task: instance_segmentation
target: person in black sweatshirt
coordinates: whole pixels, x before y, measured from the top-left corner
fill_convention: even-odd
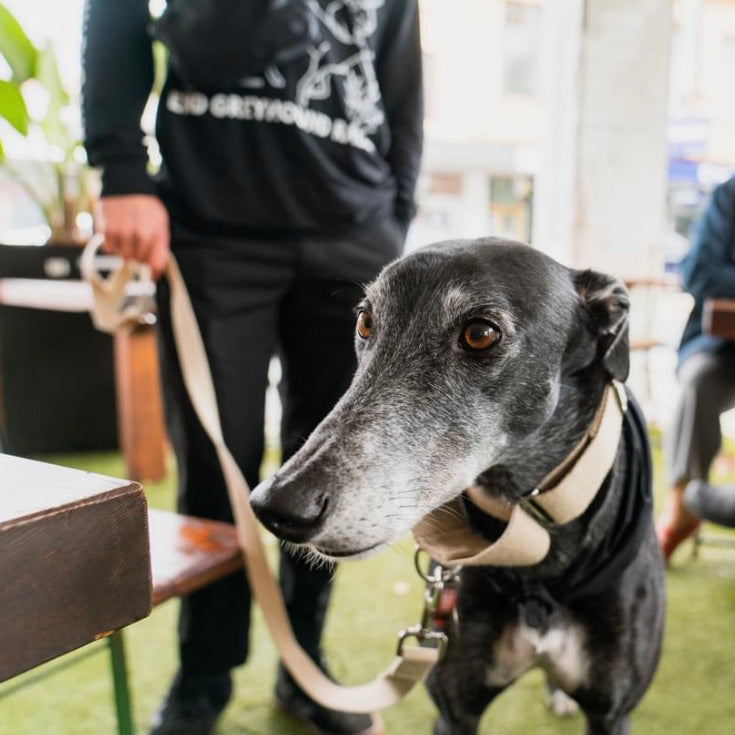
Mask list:
[[[270,358],[277,353],[282,364],[282,458],[292,455],[347,388],[353,371],[353,309],[365,284],[402,251],[406,230],[415,212],[414,195],[422,148],[422,90],[418,0],[171,0],[161,19],[151,23],[147,0],[86,0],[83,57],[83,117],[89,162],[102,170],[102,190],[95,223],[109,251],[149,264],[157,277],[164,271],[169,251],[174,251],[190,292],[211,365],[226,440],[250,485],[257,484],[263,452],[264,399]],[[250,593],[241,571],[182,600],[179,624],[180,668],[153,724],[153,733],[209,733],[231,694],[231,669],[247,659]],[[192,515],[231,521],[232,515],[213,447],[196,419],[184,389],[172,339],[165,278],[159,281],[158,295],[167,422],[178,465],[179,510]],[[296,636],[307,652],[322,666],[320,639],[330,592],[331,570],[310,568],[300,559],[283,550],[280,563],[281,584]],[[275,694],[279,704],[325,733],[377,733],[377,718],[330,711],[309,701],[280,666]],[[153,177],[139,121],[153,84],[152,36],[168,46],[168,69],[157,110],[156,137],[163,162]]]

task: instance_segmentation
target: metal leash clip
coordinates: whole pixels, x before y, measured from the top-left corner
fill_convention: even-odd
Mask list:
[[[428,569],[424,571],[421,567],[420,556],[423,550],[417,546],[414,559],[415,568],[419,576],[426,584],[424,592],[424,606],[419,624],[400,631],[397,649],[397,654],[401,655],[405,639],[414,638],[422,645],[437,648],[439,659],[443,657],[447,646],[448,640],[447,634],[442,630],[437,629],[436,621],[441,612],[442,594],[448,585],[458,583],[461,566],[445,567],[431,559]],[[456,621],[456,610],[453,605],[448,614]]]

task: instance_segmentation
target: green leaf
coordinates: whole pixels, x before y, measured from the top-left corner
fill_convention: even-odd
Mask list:
[[[0,53],[6,60],[12,71],[14,81],[19,84],[34,76],[37,62],[37,50],[13,15],[0,2]]]
[[[59,146],[68,154],[72,146],[67,129],[61,117],[61,110],[69,104],[69,97],[63,86],[59,73],[55,52],[51,46],[47,46],[38,53],[37,78],[46,90],[49,96],[49,101],[46,114],[40,124],[49,143]]]
[[[18,88],[14,83],[0,80],[0,116],[6,120],[21,134],[26,135],[28,131],[29,118],[25,103],[21,94]]]

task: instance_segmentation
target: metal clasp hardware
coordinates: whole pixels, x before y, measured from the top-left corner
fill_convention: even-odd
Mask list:
[[[554,519],[534,498],[540,494],[540,488],[537,487],[530,493],[520,498],[518,504],[531,516],[542,525],[550,523],[554,523]]]
[[[621,381],[613,380],[612,383],[621,412],[625,413],[627,409],[628,400],[626,390],[624,385]]]
[[[397,649],[397,655],[401,654],[405,640],[412,637],[416,639],[420,644],[429,645],[436,648],[440,659],[444,655],[448,639],[444,632],[432,629],[432,624],[440,601],[441,595],[446,583],[457,580],[461,566],[445,567],[437,563],[430,564],[429,568],[425,571],[421,567],[420,556],[423,550],[418,546],[415,553],[414,562],[417,573],[426,584],[424,592],[424,605],[419,625],[412,626],[400,632]]]
[[[429,585],[439,583],[445,583],[457,579],[462,565],[456,565],[452,567],[445,567],[438,563],[434,563],[433,569],[430,565],[426,572],[421,568],[420,557],[422,553],[426,553],[421,547],[417,545],[415,550],[414,561],[415,568],[419,577]]]
[[[438,658],[440,661],[446,650],[448,639],[446,635],[442,632],[428,630],[423,628],[419,625],[415,625],[403,630],[399,632],[398,638],[397,653],[398,656],[402,655],[403,646],[406,639],[414,637],[420,644],[429,642],[437,644],[430,646],[435,648],[438,652]]]

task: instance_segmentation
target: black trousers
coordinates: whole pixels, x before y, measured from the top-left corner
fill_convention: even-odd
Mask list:
[[[257,485],[264,446],[263,420],[268,367],[272,355],[279,354],[283,371],[281,394],[283,403],[282,446],[284,460],[294,453],[344,392],[354,371],[354,307],[361,297],[362,284],[372,280],[383,266],[401,253],[405,232],[391,219],[343,234],[269,238],[205,234],[172,221],[172,246],[188,288],[211,365],[225,439],[250,486]],[[212,444],[198,422],[184,388],[171,333],[168,287],[164,280],[158,290],[163,382],[167,423],[178,466],[178,505],[181,512],[212,519],[232,521],[226,489]],[[203,674],[227,671],[247,658],[251,596],[243,572],[238,572],[183,599],[179,619],[180,661],[185,672]],[[280,581],[297,640],[316,659],[330,593],[330,571],[310,568],[299,558],[282,550],[280,561]]]

